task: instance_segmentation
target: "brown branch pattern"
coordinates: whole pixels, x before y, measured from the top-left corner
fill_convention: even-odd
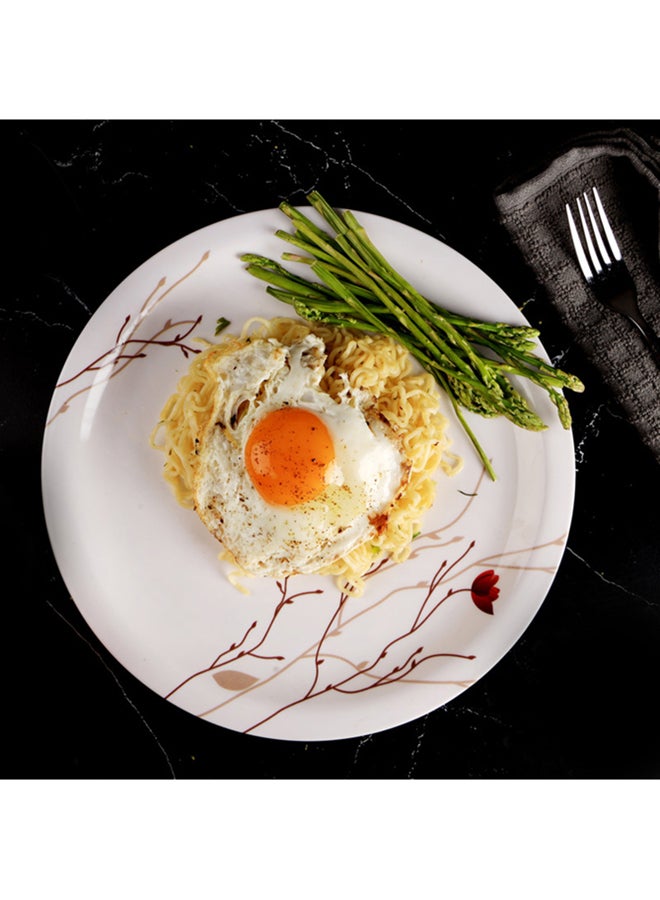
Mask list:
[[[334,691],[345,694],[357,694],[402,680],[414,671],[419,665],[433,659],[450,657],[471,660],[475,659],[474,654],[464,654],[453,652],[424,653],[424,646],[420,645],[401,662],[392,666],[373,680],[367,680],[366,684],[355,686],[354,682],[374,672],[376,668],[398,644],[417,633],[454,592],[451,588],[428,610],[428,602],[453,567],[470,552],[475,542],[471,544],[455,562],[448,566],[445,560],[436,571],[423,598],[412,624],[408,629],[385,643],[371,662],[334,683],[328,682],[322,687],[318,687],[320,679],[320,666],[324,663],[323,647],[335,621],[349,598],[347,594],[342,594],[337,608],[327,625],[315,649],[312,683],[302,696],[280,707],[245,730],[246,734],[263,725],[286,710],[299,705],[329,691]]]
[[[219,653],[211,664],[195,672],[186,678],[163,697],[169,699],[184,686],[200,676],[212,673],[244,657],[251,657],[259,659],[270,659],[283,662],[284,658],[281,654],[267,656],[257,653],[267,640],[277,620],[285,606],[293,604],[300,597],[323,593],[321,589],[300,592],[292,595],[288,595],[288,578],[281,582],[277,581],[276,583],[281,596],[263,633],[254,643],[245,650],[244,646],[248,637],[258,626],[258,621],[253,621],[248,627],[240,640]]]
[[[308,646],[290,656],[270,646],[278,640],[277,628],[284,608],[299,598],[326,592],[322,589],[301,591],[292,595],[288,579],[275,582],[280,596],[264,629],[259,631],[256,620],[248,626],[240,639],[218,654],[213,661],[185,678],[165,696],[169,699],[195,679],[211,676],[231,696],[196,714],[206,718],[260,689],[302,663],[311,664],[311,669],[298,694],[242,730],[246,733],[254,732],[285,712],[331,692],[349,697],[402,682],[413,684],[453,685],[463,689],[473,681],[462,676],[455,679],[420,678],[420,670],[439,659],[476,660],[475,654],[450,648],[425,647],[422,630],[448,601],[461,595],[470,595],[477,608],[485,611],[474,592],[476,583],[493,571],[474,574],[484,567],[525,571],[551,571],[552,567],[534,564],[529,556],[555,545],[561,545],[564,535],[532,547],[475,556],[476,541],[447,533],[447,526],[424,533],[414,551],[415,558],[442,551],[444,556],[430,578],[413,584],[397,585],[368,603],[359,602],[343,591],[329,611],[319,637]],[[397,595],[419,593],[416,603],[404,602],[410,608],[407,625],[368,652],[368,658],[357,661],[331,649],[330,641],[385,604],[396,601]],[[248,658],[255,660],[273,660],[283,665],[264,677],[225,667]],[[375,565],[366,577],[382,584],[382,575],[396,565],[385,559]],[[467,495],[463,508],[450,523],[453,528],[474,500],[476,490]],[[330,661],[345,665],[349,672],[324,675]],[[408,644],[417,638],[411,649]]]
[[[186,358],[201,351],[186,342],[202,320],[202,314],[195,318],[177,321],[167,320],[163,326],[148,337],[138,336],[138,331],[151,313],[171,291],[196,272],[211,254],[207,250],[191,269],[165,289],[167,279],[163,276],[142,303],[136,315],[126,315],[118,330],[112,345],[73,375],[59,382],[54,390],[69,386],[83,377],[107,370],[106,381],[117,376],[136,360],[146,358],[148,349],[152,347],[176,347]],[[47,422],[47,426],[60,416],[67,412],[75,399],[91,390],[97,380],[93,380],[67,396]]]

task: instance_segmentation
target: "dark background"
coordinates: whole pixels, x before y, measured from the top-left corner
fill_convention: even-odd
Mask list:
[[[660,136],[656,121],[258,121],[6,121],[0,122],[4,222],[0,352],[2,403],[0,434],[4,516],[3,727],[0,777],[16,779],[210,778],[239,779],[523,779],[656,778],[660,773],[660,734],[656,724],[660,679],[660,549],[658,519],[660,484],[658,465],[604,388],[599,375],[558,323],[548,302],[498,224],[492,193],[505,181],[540,166],[589,130],[626,126],[644,135]],[[491,672],[448,705],[402,727],[358,739],[304,744],[240,735],[192,717],[146,689],[106,652],[78,613],[54,562],[43,521],[39,468],[45,415],[56,379],[71,347],[89,318],[118,283],[152,254],[195,229],[239,213],[276,206],[283,198],[301,203],[310,189],[318,189],[334,204],[388,216],[441,238],[486,271],[541,329],[546,350],[586,382],[586,393],[569,397],[574,419],[577,477],[575,514],[564,558],[544,605],[519,642]]]

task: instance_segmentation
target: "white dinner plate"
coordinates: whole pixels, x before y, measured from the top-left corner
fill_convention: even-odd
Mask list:
[[[443,396],[455,449],[466,462],[455,477],[439,476],[437,497],[409,559],[401,565],[384,565],[370,577],[360,598],[344,598],[329,577],[297,576],[284,581],[253,579],[244,595],[227,581],[228,569],[217,558],[219,546],[193,512],[179,507],[162,475],[163,456],[148,441],[164,403],[187,368],[196,337],[213,340],[217,317],[229,318],[234,334],[249,316],[291,315],[291,309],[266,293],[264,284],[246,273],[239,255],[251,251],[278,259],[287,247],[273,232],[290,224],[279,210],[264,210],[231,218],[198,230],[165,248],[127,277],[96,311],[72,349],[54,391],[44,435],[42,470],[45,517],[56,560],[73,600],[100,641],[130,672],[162,697],[202,719],[236,731],[281,739],[315,741],[364,735],[406,723],[450,701],[483,676],[517,641],[541,606],[562,558],[574,500],[574,450],[571,432],[563,429],[545,392],[525,382],[518,386],[549,426],[544,432],[528,433],[505,421],[468,416],[498,475],[492,483]],[[496,284],[468,260],[439,241],[408,226],[375,215],[355,213],[381,251],[425,295],[447,307],[483,318],[525,324],[523,315]]]

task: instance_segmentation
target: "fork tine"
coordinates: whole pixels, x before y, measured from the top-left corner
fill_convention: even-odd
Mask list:
[[[596,221],[588,195],[586,192],[583,193],[584,198],[592,228],[602,259],[605,265],[610,265],[612,261],[603,240],[601,233],[601,229]]]
[[[593,269],[598,273],[602,272],[602,266],[595,249],[585,217],[580,198],[577,198],[577,205],[584,235],[591,260]]]
[[[612,253],[617,260],[621,262],[622,255],[619,247],[602,204],[599,194],[595,186],[592,188],[598,210],[609,245]]]
[[[570,232],[573,242],[578,262],[586,280],[592,280],[593,274],[583,248],[575,222],[569,204],[566,202],[566,209]]]

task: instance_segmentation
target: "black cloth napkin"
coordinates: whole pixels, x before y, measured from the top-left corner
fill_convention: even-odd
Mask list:
[[[641,311],[654,332],[660,336],[660,141],[645,138],[627,129],[589,133],[540,171],[521,183],[503,186],[494,197],[502,222],[569,331],[598,371],[640,436],[660,462],[660,371],[636,328],[623,317],[605,308],[591,295],[578,265],[568,227],[565,206],[585,191],[597,187],[622,252],[637,287]]]

